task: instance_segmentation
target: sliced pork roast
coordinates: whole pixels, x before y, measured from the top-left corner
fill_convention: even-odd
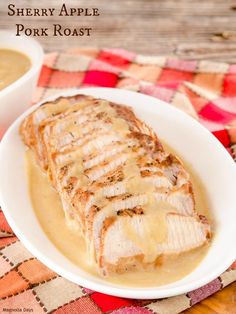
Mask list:
[[[166,152],[153,130],[135,116],[131,108],[106,101],[82,95],[72,97],[58,98],[55,102],[46,102],[25,118],[20,128],[20,132],[25,144],[34,151],[37,161],[43,170],[47,172],[50,180],[60,196],[68,225],[72,228],[79,230],[85,239],[89,253],[96,262],[101,273],[105,275],[114,272],[122,273],[129,270],[156,267],[159,256],[171,254],[178,254],[198,247],[207,242],[210,236],[210,227],[205,217],[199,216],[195,209],[194,197],[189,175],[178,158]]]

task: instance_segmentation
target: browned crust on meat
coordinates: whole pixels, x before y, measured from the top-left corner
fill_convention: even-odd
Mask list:
[[[142,121],[137,118],[133,111],[131,107],[121,105],[117,104],[111,103],[111,106],[116,110],[118,115],[122,118],[126,120],[130,125],[132,129],[131,130],[135,132],[140,132],[144,134],[149,135],[155,140],[158,140],[157,137],[156,133],[147,125]]]
[[[109,217],[104,220],[103,227],[101,231],[101,232],[100,236],[102,240],[103,238],[104,240],[106,232],[111,225],[116,221],[117,217],[113,216],[111,217]],[[104,263],[103,256],[101,253],[99,256],[98,263],[98,265],[102,268]],[[101,247],[103,247],[104,243],[105,242],[101,241]]]
[[[144,260],[144,254],[140,254],[130,257],[122,257],[118,260],[117,264],[113,264],[106,262],[102,256],[100,258],[100,263],[102,270],[102,274],[105,276],[109,274],[114,273],[120,274],[131,271],[136,271],[144,268],[143,258]],[[153,264],[151,265],[146,265],[145,269],[152,268],[153,268]],[[104,268],[103,264],[107,266]]]
[[[102,268],[102,272],[104,276],[106,276],[113,273],[122,274],[126,272],[133,271],[137,271],[141,269],[144,270],[151,270],[155,269],[159,267],[163,264],[163,256],[162,254],[158,256],[157,257],[153,262],[149,263],[144,263],[144,254],[141,254],[130,257],[120,257],[116,265],[106,262],[104,262],[104,258],[102,256],[100,259],[101,265],[106,265],[105,268]]]
[[[34,151],[38,158],[37,162],[40,162],[40,165],[44,167],[44,170],[47,170],[47,168],[41,160],[37,150],[37,146],[39,139],[43,145],[42,138],[43,137],[37,135],[42,133],[42,131],[46,125],[47,121],[47,119],[42,121],[43,122],[39,123],[38,128],[39,133],[37,134],[35,132],[34,119],[34,115],[38,109],[45,107],[48,105],[56,105],[61,102],[59,101],[65,100],[70,102],[70,105],[72,105],[83,99],[91,100],[92,98],[89,96],[82,95],[78,94],[78,95],[66,97],[59,97],[53,101],[48,101],[42,104],[37,108],[28,116],[24,119],[20,126],[19,131],[20,134],[25,144]],[[64,111],[63,110],[59,112],[51,115],[47,118],[58,116]]]
[[[62,100],[71,100],[71,103],[73,103],[73,101],[77,101],[81,96],[82,95],[74,95],[76,96],[66,97],[59,97],[57,98],[53,101],[48,101],[43,103],[26,117],[21,124],[20,127],[19,131],[21,135],[23,140],[27,146],[31,147],[35,145],[35,138],[33,120],[33,116],[36,111],[40,108],[49,104],[51,105],[55,105],[59,103]]]

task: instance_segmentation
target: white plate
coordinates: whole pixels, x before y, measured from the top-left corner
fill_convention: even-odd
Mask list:
[[[24,162],[24,154],[25,148],[18,134],[18,129],[21,122],[37,105],[33,107],[18,118],[8,130],[0,145],[0,202],[9,223],[26,248],[47,266],[62,276],[85,287],[101,292],[122,297],[147,299],[169,297],[190,291],[199,287],[214,279],[230,266],[236,257],[236,253],[231,243],[236,237],[236,230],[235,226],[236,216],[235,206],[236,202],[236,168],[232,159],[220,143],[203,127],[196,121],[184,113],[157,99],[130,91],[106,88],[90,88],[59,94],[67,96],[80,93],[102,98],[133,107],[136,114],[155,130],[160,137],[168,143],[188,162],[192,165],[204,184],[216,222],[216,233],[208,253],[201,263],[191,274],[180,280],[164,286],[147,288],[121,286],[109,283],[102,279],[97,278],[87,273],[75,265],[59,252],[57,248],[53,245],[44,233],[33,211],[29,197],[27,186],[27,180]],[[51,100],[57,97],[53,96]]]

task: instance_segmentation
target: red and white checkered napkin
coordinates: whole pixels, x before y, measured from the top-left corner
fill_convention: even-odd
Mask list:
[[[34,102],[69,88],[85,86],[96,86],[115,87],[129,89],[144,93],[166,101],[183,110],[198,120],[212,132],[221,142],[233,157],[235,156],[236,146],[236,65],[203,61],[187,61],[164,57],[149,57],[118,49],[74,49],[61,53],[51,53],[46,56],[34,98]],[[148,314],[152,313],[165,314],[176,314],[190,307],[236,280],[236,262],[218,278],[201,288],[180,296],[160,300],[139,301],[109,296],[83,288],[59,276],[45,266],[29,253],[14,235],[7,223],[2,212],[0,212],[0,307],[1,313],[9,309],[14,309],[19,312],[28,309],[37,314],[43,313],[72,314],[70,313],[89,314],[109,313],[116,314]]]

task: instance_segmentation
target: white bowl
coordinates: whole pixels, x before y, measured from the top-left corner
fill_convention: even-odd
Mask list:
[[[14,32],[4,31],[0,30],[0,49],[4,48],[18,51],[28,56],[32,64],[30,69],[22,76],[17,80],[2,90],[0,92],[0,136],[16,118],[30,106],[34,89],[35,89],[39,74],[43,61],[43,50],[39,43],[34,40],[34,39],[23,36],[17,37]]]
[[[18,129],[21,122],[36,106],[28,110],[14,122],[5,135],[0,146],[0,202],[7,219],[16,234],[26,247],[33,254],[46,265],[62,276],[85,287],[101,292],[122,297],[147,299],[173,296],[193,290],[213,280],[229,267],[236,257],[235,249],[231,241],[236,238],[236,230],[235,226],[236,216],[235,206],[236,202],[236,167],[229,154],[217,140],[202,126],[188,115],[157,99],[130,91],[105,88],[91,88],[60,94],[61,95],[71,95],[79,93],[95,96],[131,106],[139,117],[148,123],[166,143],[170,144],[183,159],[191,164],[204,184],[216,225],[216,231],[208,252],[198,267],[189,275],[178,281],[158,287],[143,288],[112,284],[87,273],[71,262],[59,252],[57,248],[52,244],[43,231],[32,208],[28,192],[26,171],[24,165],[24,157],[25,147],[19,136]],[[55,96],[49,99],[54,100]]]

